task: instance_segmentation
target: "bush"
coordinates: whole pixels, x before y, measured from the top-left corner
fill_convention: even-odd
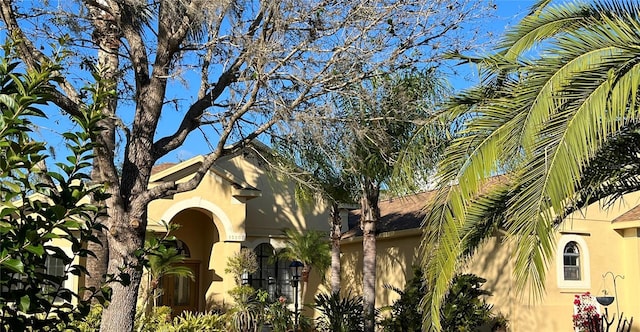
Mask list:
[[[235,305],[229,310],[228,314],[231,321],[231,326],[234,331],[239,332],[259,331],[264,323],[265,301],[265,293],[259,291],[257,292],[251,287],[247,285],[235,286],[229,293],[235,301]]]
[[[480,288],[487,280],[473,274],[460,274],[455,276],[443,303],[441,321],[443,331],[473,331],[483,326],[493,329],[506,325],[506,319],[501,316],[495,316],[492,312],[492,306],[486,303],[481,297],[491,295],[491,292]]]
[[[361,296],[352,296],[350,292],[346,297],[342,298],[337,294],[318,294],[315,299],[315,308],[320,311],[321,315],[317,320],[317,326],[319,331],[343,332],[362,331],[364,327],[363,312],[363,300]]]
[[[227,331],[227,316],[212,312],[202,313],[183,312],[181,315],[174,318],[171,327],[168,331],[185,332],[218,332]]]
[[[271,325],[272,330],[275,332],[286,332],[289,328],[293,326],[293,318],[294,313],[287,308],[286,298],[280,297],[276,302],[271,304],[267,306],[266,311],[266,315],[265,319],[266,323]]]
[[[500,314],[493,314],[491,305],[485,303],[481,297],[491,295],[489,291],[480,289],[486,280],[473,274],[461,274],[456,276],[443,303],[441,320],[443,331],[476,331],[481,327],[494,331],[507,326],[507,319]],[[400,298],[390,307],[391,314],[380,322],[384,332],[402,332],[406,331],[417,332],[422,331],[423,317],[421,302],[426,293],[426,287],[423,282],[423,274],[420,268],[414,267],[414,277],[409,280],[403,291],[390,286],[385,286],[400,294]]]
[[[144,315],[136,316],[141,318],[134,321],[134,331],[143,332],[149,332],[168,331],[172,325],[171,315],[172,311],[171,307],[163,306],[157,306],[159,307],[154,307],[149,315]]]
[[[96,304],[91,307],[91,309],[89,313],[84,320],[73,321],[68,328],[82,332],[94,332],[99,330],[103,308],[103,306],[99,304]],[[64,330],[64,326],[58,326],[59,330]]]
[[[422,329],[422,323],[423,319],[421,301],[426,293],[426,288],[423,283],[423,274],[421,268],[413,267],[414,277],[407,282],[404,291],[386,284],[385,287],[394,291],[400,295],[400,298],[394,302],[390,308],[391,312],[389,316],[381,321],[380,324],[385,332],[407,332],[411,331],[420,332]]]
[[[84,266],[73,263],[78,258],[85,258],[93,253],[85,249],[88,242],[99,242],[93,233],[101,230],[101,225],[95,220],[105,213],[101,206],[86,203],[90,201],[99,202],[106,198],[102,186],[88,183],[93,147],[91,140],[97,133],[97,123],[101,117],[99,110],[102,93],[90,87],[95,102],[72,119],[82,131],[62,133],[71,152],[64,162],[56,163],[59,172],[48,171],[45,163],[47,159],[45,143],[32,140],[30,133],[34,126],[29,119],[46,116],[38,107],[48,103],[52,73],[60,68],[49,64],[41,64],[38,71],[23,73],[18,71],[18,63],[13,60],[11,50],[13,45],[5,46],[5,53],[0,60],[0,181],[0,331],[51,331],[69,325],[73,321],[81,321],[89,314],[91,298],[95,297],[103,301],[108,298],[108,289],[90,289],[87,299],[73,289],[66,288],[64,282],[71,275],[81,275],[87,272]],[[66,252],[52,241],[64,242],[71,248],[71,252]]]

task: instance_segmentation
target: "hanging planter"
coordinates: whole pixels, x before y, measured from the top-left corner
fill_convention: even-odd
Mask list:
[[[600,305],[607,306],[613,303],[614,299],[614,296],[600,296],[596,297],[596,300]]]

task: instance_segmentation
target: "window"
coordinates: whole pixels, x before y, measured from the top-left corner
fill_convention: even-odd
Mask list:
[[[292,300],[293,292],[290,281],[288,262],[281,259],[276,258],[274,249],[269,243],[263,243],[254,248],[258,261],[259,270],[249,276],[245,282],[255,289],[261,289],[267,291],[271,300],[275,301],[279,296],[284,296]]]
[[[590,277],[590,273],[589,252],[586,240],[590,236],[587,234],[577,234],[565,233],[560,236],[557,247],[556,260],[557,282],[558,288],[567,289],[583,290],[591,288]]]
[[[47,256],[45,263],[45,273],[48,275],[59,278],[60,282],[63,283],[65,275],[65,266],[64,261],[60,258],[55,257],[51,256]],[[56,289],[60,284],[54,281],[43,286],[43,290],[45,293],[57,290]]]
[[[62,259],[56,257],[48,256],[46,262],[46,273],[57,277],[64,277],[65,273],[65,265]]]
[[[577,243],[572,241],[565,245],[564,250],[563,258],[564,262],[564,280],[581,280],[580,267],[580,255]]]

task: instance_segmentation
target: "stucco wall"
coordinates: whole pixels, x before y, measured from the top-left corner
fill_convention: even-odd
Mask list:
[[[557,254],[549,261],[545,284],[546,290],[542,297],[538,299],[526,289],[518,291],[515,284],[513,254],[514,244],[501,232],[483,244],[463,272],[470,272],[488,280],[483,287],[494,294],[485,300],[494,305],[495,310],[504,314],[510,322],[510,331],[573,331],[572,321],[574,296],[588,291],[594,295],[600,295],[605,288],[610,294],[614,292],[612,275],[621,277],[616,278],[618,296],[616,300],[621,312],[627,316],[640,317],[640,307],[638,301],[640,291],[640,234],[634,223],[625,224],[612,221],[639,203],[639,194],[626,196],[624,201],[604,211],[597,203],[584,210],[575,213],[564,221],[556,234]],[[382,286],[387,283],[402,289],[411,272],[410,266],[416,263],[416,258],[421,254],[415,250],[420,244],[420,235],[401,236],[407,233],[383,234],[377,241],[378,252],[376,296],[376,308],[391,304],[398,297]],[[362,246],[360,238],[343,241],[342,279],[345,290],[350,289],[360,294],[362,289]],[[563,287],[563,268],[557,266],[557,257],[562,257],[563,244],[568,240],[577,240],[580,245],[583,279],[590,281],[579,287]],[[616,313],[616,301],[608,309],[610,314]],[[640,325],[636,322],[632,331],[640,331]]]
[[[394,300],[399,298],[398,294],[392,290],[383,286],[386,284],[403,290],[406,281],[413,276],[412,265],[417,264],[418,248],[420,241],[420,231],[411,230],[392,234],[388,234],[378,237],[376,242],[377,252],[376,308],[392,304]],[[362,286],[363,282],[362,269],[363,262],[362,257],[362,246],[361,237],[342,241],[341,247],[342,255],[341,261],[342,265],[341,279],[342,283],[342,293],[362,294]]]

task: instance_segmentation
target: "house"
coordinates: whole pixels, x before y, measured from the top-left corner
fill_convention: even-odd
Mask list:
[[[328,209],[321,200],[310,204],[300,204],[295,198],[295,185],[288,176],[268,173],[261,155],[263,147],[254,145],[242,152],[222,158],[210,169],[196,189],[154,201],[149,204],[148,230],[159,233],[166,232],[163,222],[181,225],[173,234],[177,237],[176,245],[186,257],[184,264],[194,272],[195,280],[170,276],[163,278],[162,285],[164,292],[159,304],[172,307],[175,314],[184,310],[202,311],[223,306],[231,301],[228,291],[236,286],[232,275],[225,273],[228,258],[244,247],[254,250],[258,257],[260,269],[256,273],[246,276],[246,282],[256,288],[267,290],[270,296],[275,299],[282,295],[293,301],[289,263],[272,259],[275,250],[283,246],[283,229],[314,230],[329,232],[329,216]],[[203,157],[199,156],[180,163],[155,166],[150,182],[150,187],[166,181],[188,181],[201,164]],[[312,274],[306,298],[301,300],[302,304],[311,301],[320,283],[320,278]]]
[[[295,185],[289,177],[269,172],[261,155],[263,147],[256,147],[222,158],[207,173],[196,189],[151,202],[149,208],[148,231],[165,232],[164,223],[179,224],[180,228],[174,232],[177,247],[188,257],[184,264],[194,272],[195,280],[170,276],[162,279],[164,293],[159,304],[171,306],[176,313],[184,310],[203,311],[229,304],[231,300],[228,291],[236,286],[232,275],[225,273],[228,258],[244,247],[254,250],[259,258],[260,271],[246,277],[246,281],[256,288],[266,289],[273,298],[283,295],[291,300],[294,295],[287,262],[270,259],[275,250],[283,246],[282,229],[330,231],[328,206],[320,200],[308,205],[299,203],[295,198]],[[573,300],[575,295],[587,292],[600,296],[605,290],[616,297],[614,303],[608,306],[609,313],[624,313],[628,317],[640,317],[640,306],[636,303],[640,295],[640,191],[626,196],[612,207],[604,209],[596,203],[567,217],[556,231],[556,253],[549,263],[545,296],[537,302],[530,302],[527,294],[516,293],[513,273],[512,246],[500,232],[484,243],[465,271],[486,278],[485,288],[494,294],[485,300],[510,321],[510,331],[572,331]],[[392,304],[399,296],[384,284],[403,288],[421,254],[419,248],[422,236],[421,223],[426,214],[425,205],[432,199],[433,191],[380,201],[382,219],[377,227],[377,270],[376,303],[377,308]],[[341,245],[342,273],[342,289],[357,294],[362,291],[362,237],[359,228],[359,212],[355,210],[348,215],[348,223],[344,223]],[[204,158],[199,156],[183,162],[155,166],[150,187],[166,181],[189,181]],[[300,303],[311,303],[316,293],[328,290],[313,273],[308,290]],[[71,285],[82,285],[81,281],[72,276],[67,282]],[[640,324],[636,323],[632,331],[640,331]],[[346,210],[342,220],[347,220]]]
[[[615,296],[615,301],[607,307],[609,315],[621,313],[626,317],[640,317],[640,239],[640,191],[627,195],[612,207],[604,209],[597,203],[572,214],[562,222],[555,234],[556,243],[555,254],[550,261],[545,283],[546,289],[542,299],[535,301],[526,293],[517,293],[513,273],[512,244],[505,240],[505,234],[498,233],[483,244],[464,272],[473,273],[486,279],[485,288],[494,294],[485,300],[510,321],[509,331],[573,331],[574,297],[589,291],[593,296],[601,296],[605,292]],[[411,196],[380,201],[381,220],[378,226],[377,247],[377,267],[376,308],[392,304],[399,296],[383,285],[388,284],[402,289],[412,273],[412,264],[417,266],[422,233],[419,226],[426,214],[425,203],[432,199],[432,191]],[[355,210],[349,217],[350,230],[342,241],[343,263],[343,287],[350,289],[362,289],[362,238],[358,226],[359,211]],[[635,322],[632,331],[640,331],[640,324]]]

